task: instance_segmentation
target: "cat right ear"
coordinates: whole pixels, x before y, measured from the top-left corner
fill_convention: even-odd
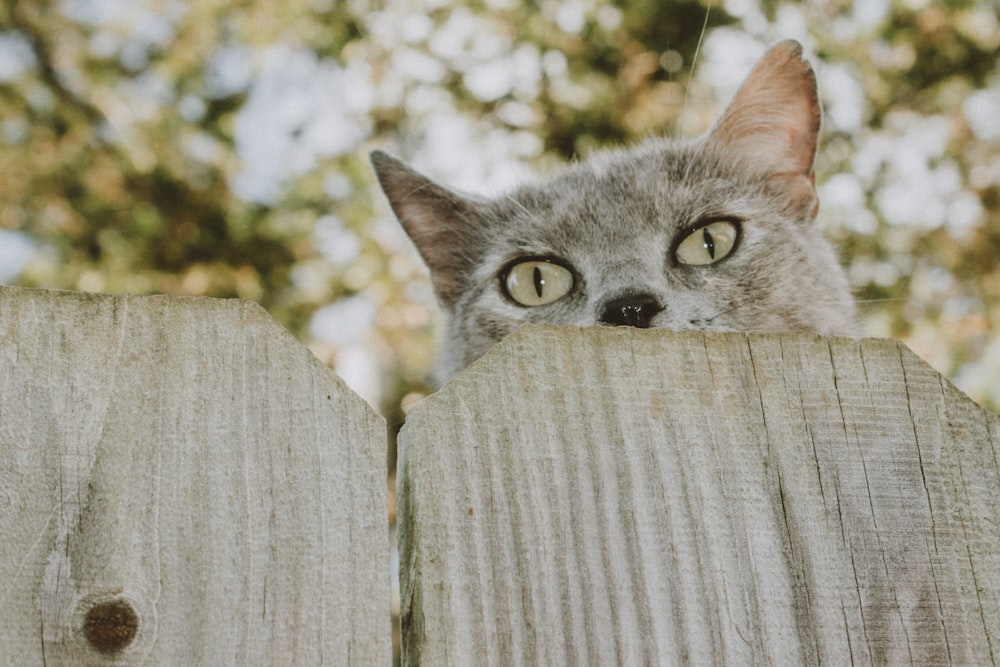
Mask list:
[[[464,290],[464,278],[472,271],[473,257],[469,250],[475,246],[475,203],[435,183],[388,153],[376,150],[369,155],[381,186],[397,218],[415,245],[430,270],[432,282],[435,292],[444,307],[450,310]]]
[[[726,154],[733,156],[769,175],[770,185],[788,208],[810,220],[816,216],[817,208],[813,169],[821,117],[815,76],[811,67],[803,57],[801,46],[792,39],[775,43],[754,67],[716,124],[709,132],[707,141],[722,147]]]

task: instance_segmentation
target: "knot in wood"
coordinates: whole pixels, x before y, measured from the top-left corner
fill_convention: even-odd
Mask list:
[[[86,614],[83,625],[83,632],[86,639],[93,648],[102,653],[113,653],[123,650],[131,644],[138,632],[139,622],[138,614],[130,603],[121,599],[117,599],[98,603],[91,607]]]

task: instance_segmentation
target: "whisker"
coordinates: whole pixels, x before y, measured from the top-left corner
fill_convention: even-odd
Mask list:
[[[692,60],[689,77],[685,89],[681,112],[678,123],[680,134],[685,135],[685,129],[689,97],[695,75],[697,65],[703,43],[705,39],[709,19],[712,8],[712,1],[707,4],[703,25]],[[703,146],[703,141],[698,141],[693,152],[689,157],[682,179],[685,183],[689,179],[691,170]]]
[[[889,298],[867,299],[856,299],[855,302],[860,305],[867,304],[894,303],[902,303],[908,300],[903,297],[897,297],[895,298]]]
[[[731,312],[735,310],[737,306],[735,304],[727,309],[721,311],[717,313],[711,317],[700,320],[705,324],[709,324],[713,323],[716,319]],[[691,322],[694,323],[694,321]]]
[[[690,71],[682,105],[682,109],[678,120],[679,130],[682,135],[685,131],[685,122],[688,105],[689,94],[691,87],[691,82],[694,78],[697,64],[706,33],[709,19],[712,8],[712,1],[707,3],[703,24],[692,60]]]
[[[539,221],[538,216],[520,202],[512,195],[508,194],[505,199],[526,215],[531,221]]]

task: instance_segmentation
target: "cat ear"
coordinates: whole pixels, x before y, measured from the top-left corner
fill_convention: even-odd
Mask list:
[[[394,157],[382,151],[372,151],[370,158],[381,186],[396,216],[416,247],[430,270],[433,287],[443,306],[450,309],[463,291],[464,277],[472,271],[472,259],[469,250],[477,244],[474,232],[475,203],[437,184]]]
[[[809,63],[803,59],[801,46],[793,40],[784,40],[773,45],[755,66],[705,140],[721,146],[726,153],[769,175],[769,183],[792,211],[812,219],[818,210],[813,169],[821,117],[815,75]]]

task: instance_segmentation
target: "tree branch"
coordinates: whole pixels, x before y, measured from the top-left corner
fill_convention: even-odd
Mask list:
[[[56,95],[62,103],[80,113],[88,123],[96,127],[109,124],[107,117],[99,108],[70,89],[64,82],[53,64],[52,50],[41,29],[25,15],[24,4],[18,0],[4,0],[13,28],[25,36],[37,61],[38,72],[41,79]],[[100,137],[100,133],[95,132],[96,139],[102,143],[107,143]]]

